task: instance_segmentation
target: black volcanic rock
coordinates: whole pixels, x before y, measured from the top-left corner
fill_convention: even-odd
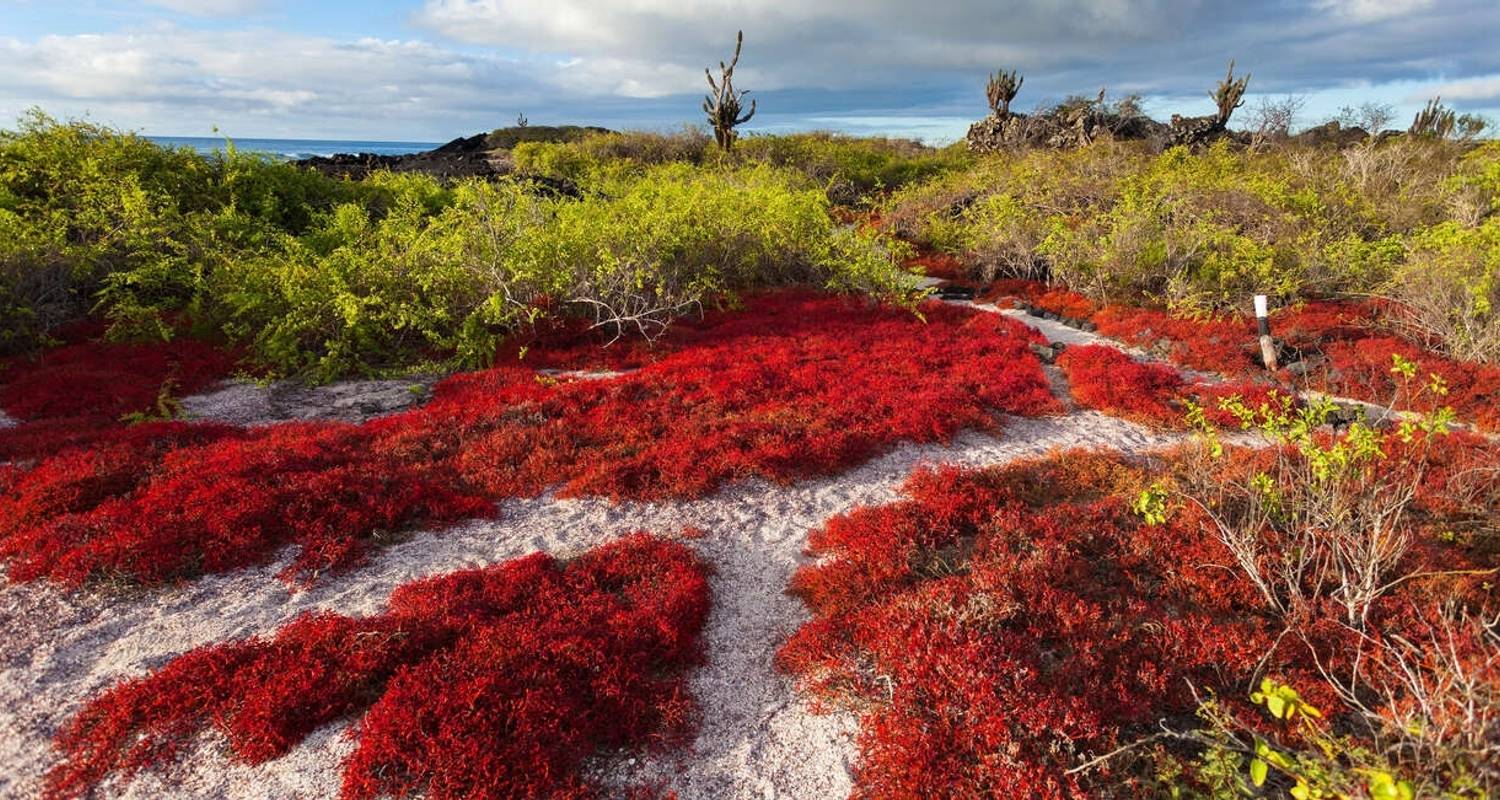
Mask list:
[[[482,133],[469,137],[457,138],[433,150],[409,155],[383,155],[371,153],[349,154],[338,154],[328,157],[316,156],[295,162],[298,166],[304,166],[334,177],[363,178],[375,171],[384,169],[396,172],[417,172],[445,178],[476,177],[491,177],[508,171],[508,160],[494,159],[488,143],[489,134]]]

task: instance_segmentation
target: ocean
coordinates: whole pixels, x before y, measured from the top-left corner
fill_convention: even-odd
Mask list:
[[[232,138],[234,145],[240,152],[259,152],[290,160],[302,159],[314,156],[329,156],[340,153],[372,153],[384,155],[403,155],[423,152],[439,147],[442,143],[375,141],[291,139]],[[188,147],[205,154],[225,149],[225,139],[220,137],[147,136],[145,138],[165,147]]]

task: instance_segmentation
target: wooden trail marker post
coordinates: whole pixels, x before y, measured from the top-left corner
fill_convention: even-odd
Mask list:
[[[1277,357],[1275,344],[1270,332],[1267,296],[1262,294],[1256,294],[1254,298],[1254,306],[1259,335],[1259,341],[1263,362],[1267,370],[1274,372],[1278,369]]]

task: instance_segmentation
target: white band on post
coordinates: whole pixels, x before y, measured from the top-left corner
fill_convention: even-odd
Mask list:
[[[1262,294],[1258,294],[1254,296],[1254,303],[1255,315],[1259,318],[1264,318],[1268,316],[1268,309],[1267,296]]]

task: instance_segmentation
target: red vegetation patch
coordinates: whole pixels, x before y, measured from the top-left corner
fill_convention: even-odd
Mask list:
[[[927,324],[906,312],[822,296],[778,293],[754,299],[745,313],[720,313],[674,330],[655,361],[634,372],[606,380],[553,379],[517,365],[460,375],[440,383],[429,406],[365,424],[291,424],[177,445],[98,454],[102,465],[65,453],[37,463],[46,483],[13,483],[0,500],[0,557],[10,561],[12,580],[49,578],[73,585],[99,575],[122,575],[149,583],[263,562],[288,543],[302,548],[285,577],[308,576],[357,561],[366,544],[402,528],[493,513],[495,499],[558,489],[562,494],[637,499],[697,498],[730,481],[757,476],[783,482],[831,473],[879,454],[899,441],[938,442],[965,428],[995,428],[994,410],[1020,415],[1058,411],[1039,364],[1026,347],[1037,335],[1015,321],[934,303],[924,308]],[[131,483],[94,481],[99,470],[141,476]]]
[[[1226,563],[1212,538],[1184,512],[1164,526],[1146,526],[1128,510],[1130,497],[1148,482],[1142,473],[1109,456],[1078,454],[983,471],[920,472],[906,484],[906,500],[837,517],[811,536],[811,552],[829,560],[800,570],[792,585],[817,615],[779,653],[779,665],[800,677],[803,687],[828,701],[870,703],[863,719],[857,798],[1025,796],[1051,798],[1089,796],[1095,773],[1065,774],[1065,769],[1150,730],[1162,717],[1194,709],[1188,681],[1199,687],[1232,685],[1250,674],[1262,653],[1273,652],[1274,629],[1258,615],[1255,593],[1212,562]]]
[[[1208,420],[1221,427],[1238,427],[1239,420],[1221,407],[1221,401],[1234,398],[1252,410],[1267,405],[1278,408],[1292,399],[1289,394],[1273,386],[1246,382],[1215,384],[1201,382],[1190,384],[1171,366],[1159,363],[1139,362],[1120,350],[1106,345],[1085,345],[1066,348],[1057,362],[1067,378],[1072,395],[1082,406],[1146,424],[1180,428],[1185,427],[1189,401],[1202,408]]]
[[[1379,314],[1372,304],[1316,302],[1274,314],[1272,331],[1288,350],[1301,356],[1308,366],[1304,380],[1314,389],[1384,405],[1396,400],[1400,408],[1428,412],[1444,405],[1453,407],[1461,419],[1476,423],[1482,430],[1500,430],[1500,367],[1452,360],[1425,350],[1402,339],[1375,333]],[[1263,376],[1254,320],[1247,318],[1196,320],[1176,318],[1163,311],[1110,305],[1094,316],[1100,332],[1169,359],[1182,366],[1234,376]],[[1433,373],[1444,378],[1451,390],[1446,397],[1408,392],[1398,397],[1397,379],[1391,372],[1393,353],[1417,363],[1421,382]]]
[[[56,738],[65,759],[47,775],[49,797],[82,797],[111,775],[170,767],[200,730],[213,728],[227,738],[232,759],[253,764],[281,757],[318,726],[356,715],[361,717],[348,734],[359,743],[344,764],[343,799],[420,794],[430,798],[592,797],[596,794],[578,773],[581,761],[601,750],[679,743],[692,729],[695,712],[683,672],[700,660],[699,636],[709,603],[705,569],[686,546],[640,534],[600,547],[565,564],[543,554],[415,582],[397,589],[382,615],[357,619],[326,612],[302,615],[269,638],[227,643],[191,650],[150,675],[121,683],[89,702]]]
[[[1461,362],[1434,355],[1405,341],[1391,337],[1371,337],[1355,340],[1336,340],[1324,345],[1323,350],[1329,361],[1329,370],[1321,378],[1322,385],[1330,392],[1388,405],[1395,397],[1401,407],[1419,411],[1430,411],[1450,405],[1462,420],[1475,422],[1482,430],[1500,431],[1500,366]],[[1417,393],[1401,389],[1392,371],[1393,353],[1417,364],[1416,380],[1420,386],[1432,375],[1440,376],[1448,386],[1448,394],[1440,396],[1427,392]]]
[[[1253,369],[1265,370],[1260,366],[1258,344],[1253,320],[1196,320],[1179,318],[1158,310],[1111,305],[1104,308],[1094,318],[1099,333],[1120,340],[1191,369],[1234,375],[1242,375]]]
[[[1002,279],[994,282],[983,293],[982,300],[1014,307],[1018,301],[1062,317],[1088,321],[1099,309],[1098,305],[1085,296],[1062,287],[1051,286],[1044,282],[1024,279]]]
[[[1170,455],[1164,473],[1133,465],[1119,456],[1075,452],[994,469],[920,471],[907,482],[903,501],[842,514],[811,535],[809,552],[822,560],[797,572],[792,587],[816,615],[783,648],[777,662],[822,702],[855,706],[862,714],[856,798],[1005,797],[1051,798],[1147,796],[1130,755],[1069,773],[1092,757],[1157,732],[1161,721],[1190,726],[1197,703],[1189,684],[1235,707],[1259,675],[1270,674],[1298,687],[1310,702],[1335,715],[1340,707],[1306,652],[1309,645],[1324,653],[1352,653],[1356,637],[1338,623],[1313,621],[1299,627],[1307,639],[1278,638],[1284,627],[1240,572],[1198,508],[1174,502],[1164,525],[1147,525],[1129,509],[1137,494],[1152,483],[1202,466]],[[1370,617],[1372,628],[1402,632],[1419,641],[1425,630],[1410,612],[1424,582],[1414,580],[1381,600]],[[1412,551],[1402,573],[1474,566],[1456,547],[1430,542]],[[1266,454],[1231,449],[1223,469],[1244,471]],[[1324,665],[1335,671],[1350,666],[1336,657]]]
[[[1056,362],[1066,375],[1072,395],[1083,406],[1137,421],[1158,424],[1170,424],[1181,419],[1183,412],[1175,401],[1185,382],[1176,369],[1164,364],[1138,362],[1118,349],[1104,345],[1086,345],[1066,348]]]
[[[916,256],[907,260],[903,265],[908,269],[919,272],[925,276],[953,281],[964,280],[968,278],[967,270],[959,259],[950,255],[938,253],[929,253]]]
[[[179,339],[168,342],[143,344],[88,341],[52,349],[34,361],[15,359],[0,374],[0,408],[19,420],[28,421],[63,418],[102,417],[113,420],[124,414],[152,409],[165,386],[176,397],[197,392],[232,373],[237,357],[209,344],[191,339]]]

